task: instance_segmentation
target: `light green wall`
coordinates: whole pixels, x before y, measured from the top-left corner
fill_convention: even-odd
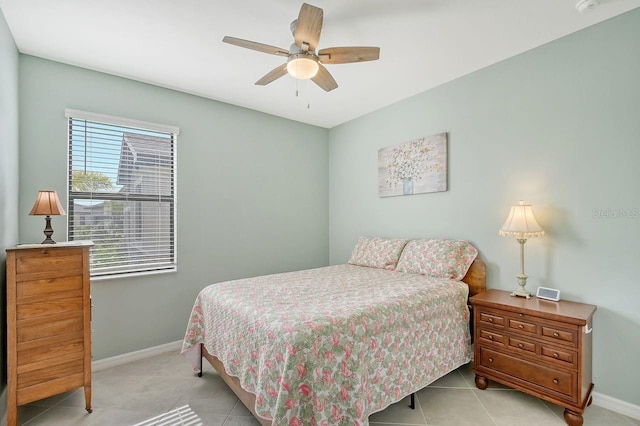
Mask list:
[[[328,265],[328,130],[162,88],[25,55],[20,56],[20,242],[40,242],[43,238],[44,219],[28,215],[38,189],[56,189],[66,204],[67,124],[63,110],[70,108],[177,126],[181,129],[177,145],[177,203],[178,273],[93,282],[93,351],[95,360],[182,339],[196,293],[207,284],[242,277],[323,266]],[[54,239],[66,240],[66,217],[53,217]]]
[[[594,330],[594,382],[596,391],[640,406],[640,370],[636,367],[640,356],[640,305],[637,294],[640,245],[640,8],[332,129],[330,133],[330,263],[345,263],[358,235],[410,237],[442,237],[466,239],[475,244],[488,265],[488,287],[512,290],[519,267],[518,243],[497,234],[511,206],[520,198],[532,203],[539,222],[549,235],[528,241],[524,250],[530,290],[542,285],[561,289],[563,298],[598,305]],[[377,197],[377,150],[438,132],[449,132],[449,188],[447,192],[388,198]],[[634,218],[601,218],[594,215],[595,210],[628,209],[636,213]]]
[[[6,407],[6,361],[7,357],[6,340],[6,276],[5,269],[6,249],[15,245],[18,240],[18,129],[19,125],[18,116],[18,51],[3,15],[0,10],[0,128],[2,132],[0,138],[0,407]],[[2,409],[0,413],[0,424],[6,424],[6,410]]]

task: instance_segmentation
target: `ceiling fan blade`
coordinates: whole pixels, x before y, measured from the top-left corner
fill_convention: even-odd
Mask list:
[[[322,64],[317,64],[319,65],[319,69],[316,75],[311,80],[319,86],[319,87],[328,92],[337,88],[338,85],[329,72]]]
[[[301,7],[294,32],[295,44],[304,51],[306,50],[303,44],[308,44],[308,50],[314,53],[317,48],[319,42],[323,21],[323,9],[304,3]]]
[[[379,59],[380,49],[379,47],[335,47],[333,48],[329,48],[323,49],[318,52],[318,57],[321,62],[325,64],[336,64],[360,62],[377,60]]]
[[[286,63],[277,67],[268,73],[255,83],[255,85],[266,85],[270,83],[287,74],[287,70]]]
[[[251,41],[228,36],[223,37],[223,42],[241,47],[250,49],[258,51],[265,53],[272,54],[280,56],[288,56],[289,54],[288,50],[284,49],[278,47],[256,42]]]

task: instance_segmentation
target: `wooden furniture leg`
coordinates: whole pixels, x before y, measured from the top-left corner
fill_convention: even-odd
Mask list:
[[[571,426],[582,426],[583,424],[583,417],[581,414],[565,409],[564,414],[564,418],[568,425]]]
[[[15,394],[13,398],[10,397],[11,393],[11,391],[9,391],[8,399],[7,404],[7,426],[16,426],[17,424],[17,406],[15,398]]]
[[[88,413],[92,413],[91,400],[92,394],[91,385],[85,385],[84,387],[85,401],[85,406],[86,410]]]
[[[475,378],[475,383],[477,388],[481,390],[483,390],[487,389],[489,383],[487,379],[484,377],[476,375]]]

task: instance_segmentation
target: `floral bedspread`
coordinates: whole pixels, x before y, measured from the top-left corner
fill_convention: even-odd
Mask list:
[[[201,343],[224,364],[228,374],[238,377],[243,388],[256,395],[256,413],[266,419],[272,419],[274,426],[317,425],[368,425],[368,416],[418,390],[470,360],[469,312],[466,304],[469,287],[457,281],[351,265],[339,265],[328,267],[213,284],[202,290],[195,301],[181,351],[197,370]]]

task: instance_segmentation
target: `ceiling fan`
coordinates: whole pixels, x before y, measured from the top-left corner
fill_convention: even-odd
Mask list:
[[[318,46],[323,20],[323,9],[304,3],[301,8],[297,19],[292,22],[290,27],[295,41],[288,50],[269,45],[228,36],[223,37],[223,42],[250,49],[270,54],[287,57],[287,63],[279,66],[268,73],[254,84],[259,85],[266,85],[272,82],[288,73],[298,79],[310,79],[321,88],[328,92],[338,87],[337,83],[323,64],[338,64],[370,61],[379,59],[380,47],[337,47],[322,49],[316,52]]]

